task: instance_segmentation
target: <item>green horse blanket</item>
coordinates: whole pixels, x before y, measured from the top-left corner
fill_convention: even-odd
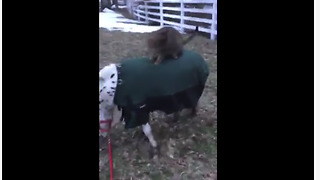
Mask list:
[[[162,111],[168,114],[179,111],[185,108],[191,108],[196,105],[203,91],[209,72],[207,64],[202,57],[198,53],[185,49],[181,57],[177,59],[170,59],[162,61],[159,65],[154,65],[147,57],[143,58],[126,59],[121,62],[118,71],[118,85],[117,85],[114,99],[114,103],[122,110],[122,117],[125,122],[125,128],[132,128],[147,123],[149,119],[149,112],[156,110]]]

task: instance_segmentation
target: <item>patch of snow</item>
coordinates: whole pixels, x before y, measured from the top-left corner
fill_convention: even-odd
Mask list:
[[[142,23],[141,22],[125,18],[120,14],[118,14],[111,10],[106,8],[106,9],[102,10],[104,11],[99,13],[99,27],[104,28],[105,28],[111,31],[118,30],[125,32],[145,33],[152,32],[157,30],[161,28],[160,26],[156,26],[140,25],[138,25]],[[127,21],[130,24],[126,24]],[[133,24],[133,23],[137,23],[138,24]]]
[[[118,8],[121,9],[126,9],[128,7],[125,5],[118,5]],[[116,9],[116,7],[114,3],[111,7],[111,9]]]

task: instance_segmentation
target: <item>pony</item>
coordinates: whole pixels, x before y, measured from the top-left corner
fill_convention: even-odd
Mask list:
[[[125,59],[117,63],[112,63],[102,68],[99,73],[99,113],[100,129],[105,130],[100,132],[100,136],[107,137],[108,121],[110,124],[110,128],[122,121],[125,125],[125,129],[134,128],[138,126],[142,126],[142,131],[148,139],[152,147],[156,149],[158,145],[152,133],[152,129],[149,123],[149,113],[155,111],[161,111],[167,114],[178,113],[182,110],[191,108],[194,115],[199,99],[203,92],[209,73],[208,65],[199,53],[189,50],[183,50],[182,56],[172,61],[165,61],[157,65],[152,64],[148,57],[134,58]],[[121,118],[113,119],[113,114],[116,107],[121,111]]]

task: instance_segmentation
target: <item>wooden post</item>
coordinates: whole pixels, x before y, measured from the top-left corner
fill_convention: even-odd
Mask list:
[[[213,6],[212,19],[211,30],[210,39],[215,40],[216,36],[216,34],[214,33],[216,30],[216,23],[217,17],[216,19],[217,9],[217,0],[214,0]]]
[[[180,27],[181,33],[184,33],[184,25],[183,27],[184,23],[184,0],[180,0]]]
[[[131,0],[126,0],[126,5],[129,12],[132,17],[133,15],[131,3]]]
[[[137,3],[136,10],[140,10],[139,7],[140,3],[138,1]],[[141,21],[141,17],[139,15],[138,17],[138,21]],[[140,15],[141,15],[141,13],[137,11],[137,14]]]
[[[164,23],[163,22],[163,2],[164,1],[160,0],[159,4],[160,10],[160,27],[163,27]]]
[[[130,0],[130,10],[132,15],[134,16],[133,8],[133,4]]]
[[[147,3],[148,2],[144,1],[145,13],[145,22],[148,23],[149,23],[148,14]]]

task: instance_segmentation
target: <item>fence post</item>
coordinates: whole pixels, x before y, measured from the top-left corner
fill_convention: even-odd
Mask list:
[[[180,27],[181,33],[184,33],[184,25],[183,27],[184,23],[184,0],[180,0]]]
[[[216,23],[217,17],[216,19],[217,9],[217,0],[214,0],[213,7],[212,18],[211,31],[210,35],[210,39],[215,40],[216,36],[215,32],[216,30]]]
[[[160,0],[159,4],[160,10],[160,27],[163,27],[164,23],[163,22],[163,0]]]
[[[139,8],[140,5],[140,2],[138,1],[137,3],[136,10],[140,10],[140,6]],[[138,15],[138,21],[141,21],[141,17],[141,13],[137,11],[137,14],[140,15],[139,17]]]
[[[131,5],[129,0],[126,0],[126,4],[125,4],[127,7],[128,12],[129,10],[130,15],[132,15],[132,10]]]
[[[128,1],[130,2],[130,9],[132,10],[130,10],[132,14],[135,19],[137,18],[135,14],[134,13],[134,5],[132,1]]]
[[[145,22],[148,23],[149,23],[148,14],[147,3],[148,2],[144,1],[144,5],[145,9],[144,7],[145,11]]]

